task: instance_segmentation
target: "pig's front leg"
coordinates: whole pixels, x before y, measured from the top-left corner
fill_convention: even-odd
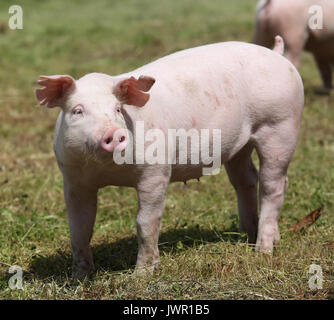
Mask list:
[[[91,238],[96,215],[97,205],[97,189],[89,189],[77,187],[74,187],[64,180],[64,192],[68,215],[72,252],[73,256],[72,273],[72,279],[83,279],[94,271],[94,267],[92,253],[89,245]]]
[[[142,180],[137,188],[139,206],[139,210],[136,221],[137,223],[138,251],[136,267],[135,273],[138,274],[153,273],[154,269],[158,267],[159,259],[158,241],[160,228],[160,224],[164,207],[167,189],[169,181],[169,175],[155,175],[153,172],[152,175],[143,179]]]

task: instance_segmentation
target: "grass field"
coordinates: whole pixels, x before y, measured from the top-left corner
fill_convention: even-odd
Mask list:
[[[200,183],[191,180],[186,187],[182,183],[170,185],[163,220],[160,239],[161,264],[159,272],[152,278],[137,278],[132,276],[137,250],[135,223],[137,204],[135,191],[127,188],[107,187],[99,192],[99,206],[92,243],[96,273],[89,282],[73,284],[69,283],[71,260],[68,227],[62,187],[62,179],[52,151],[53,132],[58,110],[44,110],[37,105],[33,92],[40,74],[70,74],[77,78],[89,72],[104,72],[112,75],[131,70],[152,60],[178,50],[203,44],[229,40],[252,41],[256,1],[244,0],[178,0],[148,0],[50,1],[16,0],[23,9],[23,30],[8,30],[8,9],[13,1],[1,0],[0,6],[0,299],[334,299],[334,205],[334,97],[316,94],[317,88],[321,86],[320,78],[311,56],[305,53],[300,70],[304,81],[306,101],[299,143],[289,170],[289,185],[279,222],[282,238],[272,258],[253,252],[253,247],[238,235],[238,221],[236,197],[224,171],[218,176],[202,178]],[[301,232],[291,232],[289,227],[317,207],[324,207],[324,213],[316,223]],[[22,266],[24,290],[12,290],[8,287],[9,269],[13,265]],[[323,290],[309,290],[310,264],[321,265],[323,273]]]

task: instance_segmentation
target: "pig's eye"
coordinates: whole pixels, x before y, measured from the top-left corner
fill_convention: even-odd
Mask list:
[[[74,109],[73,107],[72,114],[73,115],[77,115],[75,116],[79,115],[82,115],[83,113],[83,106],[81,105],[77,105]]]
[[[121,112],[121,108],[119,107],[117,107],[116,110],[119,114]]]

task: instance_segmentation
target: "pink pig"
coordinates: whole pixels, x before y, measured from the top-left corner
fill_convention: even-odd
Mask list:
[[[306,50],[313,54],[322,78],[324,88],[328,89],[332,89],[332,65],[334,62],[334,1],[330,0],[262,0],[258,2],[256,17],[256,28],[254,38],[255,44],[271,47],[274,41],[274,36],[279,33],[284,40],[286,47],[286,51],[285,55],[298,69],[300,62],[302,50]]]
[[[137,124],[145,124],[144,133],[152,135],[152,130],[161,137],[159,144],[165,147],[171,130],[182,129],[193,134],[202,130],[216,131],[217,135],[209,138],[209,148],[219,150],[219,163],[224,164],[229,178],[237,193],[241,232],[246,232],[250,239],[256,239],[256,249],[262,252],[272,252],[273,246],[280,238],[277,219],[283,202],[284,193],[287,187],[287,169],[295,149],[301,120],[304,98],[302,81],[295,67],[281,55],[283,51],[283,40],[278,37],[274,51],[256,45],[238,42],[230,42],[207,45],[178,52],[157,60],[131,72],[117,76],[93,73],[76,80],[69,75],[41,76],[39,83],[44,87],[36,90],[37,99],[49,108],[57,106],[61,107],[55,130],[54,148],[58,163],[63,176],[65,198],[68,212],[73,260],[73,277],[81,278],[91,273],[94,268],[90,244],[97,208],[97,190],[107,185],[135,187],[138,195],[139,207],[137,219],[137,228],[139,247],[136,268],[137,272],[152,272],[159,262],[158,238],[168,183],[178,181],[202,177],[204,168],[209,168],[208,155],[193,165],[192,160],[193,153],[187,154],[186,163],[179,163],[180,155],[190,147],[179,143],[170,156],[175,162],[156,163],[138,162],[142,142],[146,153],[152,145],[152,140],[141,141],[136,135],[141,127]],[[261,213],[258,220],[258,202],[257,191],[258,173],[251,159],[253,148],[257,151],[260,160],[259,181]],[[115,162],[115,155],[120,156],[130,150],[135,150],[133,162],[120,164]],[[196,140],[190,140],[197,150]]]

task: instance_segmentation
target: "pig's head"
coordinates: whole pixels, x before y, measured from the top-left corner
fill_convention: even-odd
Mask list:
[[[83,158],[89,155],[105,157],[115,152],[121,152],[126,148],[129,142],[126,130],[126,123],[123,114],[123,104],[135,106],[139,108],[144,106],[149,99],[149,94],[147,93],[153,85],[155,81],[152,77],[140,76],[137,80],[133,77],[123,78],[115,78],[102,74],[93,73],[85,76],[75,81],[71,76],[67,75],[41,76],[38,82],[43,87],[36,90],[36,96],[41,105],[46,105],[49,109],[58,106],[62,109],[62,118],[59,130],[62,138],[62,147],[64,152]]]

